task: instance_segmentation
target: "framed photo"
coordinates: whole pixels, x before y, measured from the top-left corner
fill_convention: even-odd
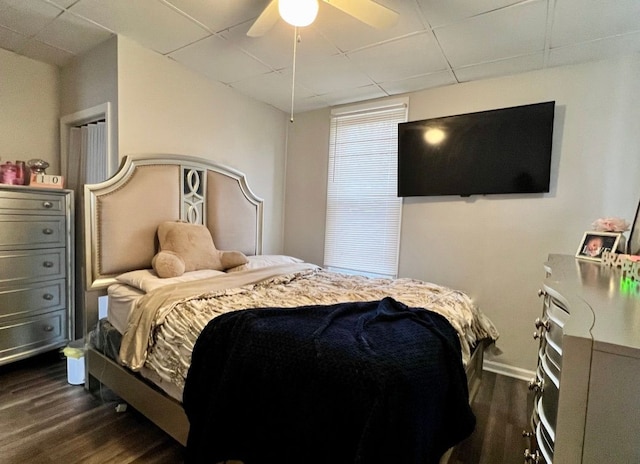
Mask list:
[[[596,261],[601,261],[603,252],[607,251],[611,252],[616,250],[620,239],[620,233],[608,232],[586,231],[584,234],[575,256],[581,259]]]

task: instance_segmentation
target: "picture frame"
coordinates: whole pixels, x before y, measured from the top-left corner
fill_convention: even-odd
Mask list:
[[[576,253],[575,257],[581,259],[602,262],[602,253],[606,251],[614,252],[616,251],[622,234],[615,232],[586,231],[584,234]]]

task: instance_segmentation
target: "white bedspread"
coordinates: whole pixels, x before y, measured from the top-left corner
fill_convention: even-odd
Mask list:
[[[479,340],[486,338],[497,339],[498,333],[491,321],[477,308],[465,293],[445,287],[412,279],[376,279],[332,273],[308,264],[293,264],[235,273],[202,281],[185,283],[172,288],[162,288],[151,292],[142,299],[131,315],[120,353],[122,363],[137,371],[143,366],[154,371],[164,380],[173,384],[182,392],[190,362],[192,349],[199,334],[209,321],[219,315],[239,309],[274,307],[292,307],[358,301],[374,301],[389,296],[411,307],[423,308],[442,314],[458,332],[461,343],[464,364],[468,362],[472,348]]]

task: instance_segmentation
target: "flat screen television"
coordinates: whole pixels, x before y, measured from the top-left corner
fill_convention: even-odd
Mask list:
[[[467,196],[478,194],[516,194],[541,193],[549,191],[555,101],[401,123],[398,128],[398,197],[454,195]]]

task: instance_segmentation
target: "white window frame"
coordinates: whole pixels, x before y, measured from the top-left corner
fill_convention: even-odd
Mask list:
[[[335,271],[377,277],[396,278],[398,271],[402,210],[402,198],[397,197],[397,123],[408,121],[408,98],[401,98],[336,108],[331,111],[324,260],[324,267]],[[396,119],[391,125],[385,125],[384,119],[390,117]],[[370,180],[370,185],[359,176],[364,171]],[[359,192],[354,192],[353,185],[359,186]],[[380,219],[384,219],[384,225],[380,225]]]

